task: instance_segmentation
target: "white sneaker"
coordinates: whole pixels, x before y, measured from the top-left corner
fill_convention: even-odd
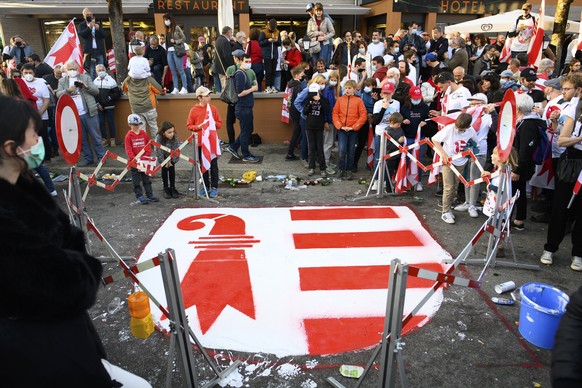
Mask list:
[[[269,87],[271,86],[267,87],[264,89],[264,93],[268,94],[271,93],[271,87]]]
[[[479,214],[475,206],[471,205],[468,209],[468,214],[469,212],[470,217],[474,218],[478,218],[479,216]]]
[[[184,95],[184,94],[188,94],[188,92],[186,88],[184,86],[179,92],[179,94]]]
[[[175,87],[171,93],[172,94],[178,94],[179,90],[176,88]]]
[[[446,213],[443,213],[441,217],[443,221],[449,224],[454,224],[455,222],[454,216],[453,215],[450,211]]]
[[[378,180],[374,180],[372,185],[371,187],[371,191],[377,191],[378,187]]]
[[[575,271],[582,271],[582,257],[574,256],[570,268]]]
[[[421,182],[418,182],[416,185],[415,190],[418,192],[422,192],[423,190],[423,186]]]
[[[454,208],[455,211],[464,212],[464,211],[468,211],[469,208],[469,204],[467,202],[463,202],[465,203],[458,205],[455,207]]]
[[[56,190],[52,190],[54,191],[50,192],[51,197],[57,197],[58,194]]]
[[[540,262],[546,265],[552,265],[553,263],[553,257],[552,259],[553,253],[548,251],[544,250],[540,258]]]

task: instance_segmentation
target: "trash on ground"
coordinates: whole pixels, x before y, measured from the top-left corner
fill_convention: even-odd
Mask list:
[[[341,365],[339,369],[342,376],[352,378],[360,378],[364,371],[364,368],[359,366],[349,365]]]
[[[493,297],[492,296],[491,301],[494,303],[500,305],[514,305],[515,302],[512,300],[507,298]]]

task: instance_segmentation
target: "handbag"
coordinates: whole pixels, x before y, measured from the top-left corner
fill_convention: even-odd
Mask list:
[[[573,147],[568,147],[562,154],[559,159],[556,174],[558,180],[565,183],[575,183],[582,169],[582,151],[578,150]]]
[[[184,43],[180,43],[182,44],[175,44],[174,47],[176,56],[180,58],[186,55],[186,51]]]
[[[315,38],[310,41],[310,43],[308,52],[312,55],[321,52],[321,45],[317,38]]]
[[[220,100],[226,103],[231,105],[235,105],[238,101],[238,94],[236,90],[235,83],[235,74],[242,71],[246,78],[247,77],[246,72],[241,70],[237,70],[234,75],[228,78],[226,82],[226,85],[220,96]]]

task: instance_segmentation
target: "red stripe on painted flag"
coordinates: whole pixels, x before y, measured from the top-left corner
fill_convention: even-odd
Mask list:
[[[299,268],[300,286],[301,291],[332,290],[353,290],[376,289],[386,289],[388,285],[390,269],[390,265],[370,265],[366,266],[345,266],[323,267],[307,267]],[[407,288],[430,288],[435,281],[409,276],[407,280]],[[432,263],[414,265],[417,267],[439,273],[444,269],[440,264]]]
[[[342,353],[352,350],[356,350],[377,345],[381,339],[381,336],[384,329],[384,322],[385,316],[379,317],[339,318],[306,319],[303,322],[307,337],[307,341],[309,345],[309,355],[315,355]],[[427,317],[423,315],[419,315],[412,318],[402,329],[402,333],[405,334],[411,331]]]
[[[317,233],[299,233],[293,234],[294,244],[296,249],[361,248],[384,247],[424,246],[412,231],[408,230],[397,230],[395,231],[357,232]]]
[[[371,207],[367,208],[357,207],[351,207],[349,208],[301,209],[294,209],[290,210],[291,218],[292,221],[298,221],[307,220],[311,221],[318,220],[329,220],[352,219],[394,218],[399,218],[392,208],[386,207]]]

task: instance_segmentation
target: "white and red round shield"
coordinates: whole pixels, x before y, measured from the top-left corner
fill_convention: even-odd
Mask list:
[[[514,92],[508,88],[501,103],[501,107],[499,116],[497,134],[497,145],[498,155],[501,162],[505,162],[508,158],[511,152],[515,135],[516,115],[516,104]]]
[[[55,119],[57,136],[59,147],[66,162],[72,166],[76,164],[80,156],[82,140],[81,127],[80,119],[76,105],[71,96],[64,94],[59,99],[56,106],[56,115]]]

